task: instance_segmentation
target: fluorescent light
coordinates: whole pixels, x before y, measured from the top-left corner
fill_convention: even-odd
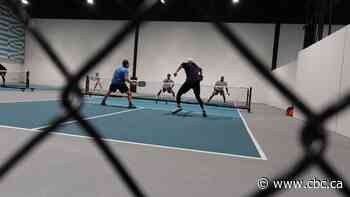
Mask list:
[[[87,4],[92,5],[94,5],[94,0],[87,0],[87,2],[86,0]]]
[[[166,4],[166,0],[161,0],[159,1],[163,4]]]
[[[232,3],[235,4],[239,3],[239,0],[232,0]]]
[[[25,5],[29,5],[29,1],[27,0],[21,0],[21,3]]]

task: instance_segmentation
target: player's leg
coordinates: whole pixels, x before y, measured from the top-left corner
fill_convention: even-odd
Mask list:
[[[108,90],[107,94],[105,95],[101,103],[101,105],[106,105],[107,98],[109,97],[112,92],[111,90]]]
[[[5,86],[5,80],[6,82],[5,77],[4,75],[3,75],[1,75],[2,79],[2,86]]]
[[[95,91],[96,90],[98,83],[96,81],[93,91]]]
[[[174,98],[175,96],[175,92],[171,89],[173,88],[169,87],[165,89],[165,92],[172,95]],[[165,103],[167,104],[168,102],[167,101],[169,100],[165,99]]]
[[[107,93],[104,97],[101,103],[101,105],[106,105],[106,102],[111,93],[116,91],[118,87],[117,84],[111,84],[109,89]]]
[[[162,90],[161,88],[157,94],[156,105],[160,99],[160,96],[162,92]]]
[[[98,82],[98,84],[100,88],[100,90],[103,90],[103,86],[102,86],[101,82]]]
[[[216,91],[214,90],[212,94],[209,98],[207,102],[208,104],[210,102],[212,98],[216,95]]]
[[[5,75],[6,77],[6,72],[2,72],[0,73],[2,80],[2,86],[5,86],[6,82],[6,78]]]
[[[121,93],[126,93],[127,95],[128,102],[129,104],[129,108],[135,108],[135,106],[133,104],[132,99],[132,95],[131,91],[125,83],[121,83],[123,84],[120,84],[118,88]]]
[[[130,90],[128,90],[127,94],[128,96],[129,108],[135,108],[134,104],[133,106],[132,98],[132,94]]]
[[[223,92],[222,90],[221,94],[223,98],[224,102],[225,104],[226,102],[226,98],[224,90]]]
[[[161,88],[157,94],[157,97],[161,97],[160,96],[162,92],[162,89]]]
[[[194,83],[192,88],[196,98],[202,110],[203,116],[206,117],[207,115],[206,116],[206,111],[205,111],[203,102],[200,96],[200,82],[195,82],[197,83]]]
[[[181,103],[181,99],[182,95],[189,91],[191,88],[191,84],[189,82],[185,82],[180,88],[176,96],[176,100],[177,106],[176,108],[173,112],[173,114],[180,112],[182,110]]]
[[[171,89],[170,87],[169,92],[170,93],[171,93],[173,97],[175,97],[175,93],[172,87]]]
[[[163,92],[164,94],[164,88],[162,88],[162,90],[161,88],[157,94],[157,98],[156,103],[158,103],[158,101],[162,98],[160,97]]]

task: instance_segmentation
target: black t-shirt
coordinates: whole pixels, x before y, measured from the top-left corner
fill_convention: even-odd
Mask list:
[[[0,71],[6,71],[7,70],[1,63],[0,66]]]
[[[201,68],[199,66],[192,62],[185,62],[181,64],[184,69],[186,74],[186,80],[189,81],[200,81],[202,79],[200,75]]]

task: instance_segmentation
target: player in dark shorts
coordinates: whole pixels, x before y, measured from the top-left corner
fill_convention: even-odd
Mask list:
[[[163,83],[162,88],[157,94],[158,99],[163,91],[163,93],[167,93],[166,92],[173,95],[174,98],[175,96],[175,92],[173,91],[173,87],[175,86],[174,82],[171,78],[171,74],[167,74],[167,78],[163,80]]]
[[[219,94],[223,97],[224,103],[226,103],[225,90],[226,90],[227,95],[230,96],[228,89],[228,85],[226,81],[224,80],[224,76],[222,76],[219,81],[216,82],[214,88],[212,95],[210,97],[207,102],[209,103],[214,96]]]
[[[132,97],[131,92],[128,87],[126,83],[126,82],[131,83],[128,76],[129,70],[128,72],[129,64],[128,60],[123,60],[122,65],[122,66],[115,70],[111,84],[109,88],[109,90],[103,99],[101,103],[101,105],[106,105],[106,101],[112,92],[116,92],[118,90],[122,93],[126,93],[128,96],[129,108],[135,108],[135,107],[132,103]]]
[[[207,117],[206,112],[204,108],[204,105],[201,98],[200,97],[200,82],[203,80],[202,69],[196,64],[191,60],[188,61],[183,63],[182,63],[174,74],[175,78],[177,76],[178,72],[182,69],[184,69],[186,74],[186,80],[179,90],[176,96],[177,108],[171,113],[175,114],[181,111],[182,111],[181,102],[181,96],[186,93],[190,90],[192,89],[199,104],[202,110],[203,117]]]
[[[0,86],[5,86],[6,80],[5,76],[6,76],[7,71],[6,67],[4,67],[1,63],[0,66],[0,75],[2,79],[2,85]]]

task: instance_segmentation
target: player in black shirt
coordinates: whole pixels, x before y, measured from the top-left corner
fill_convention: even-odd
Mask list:
[[[200,82],[203,80],[202,69],[196,64],[191,60],[188,61],[183,63],[182,63],[174,74],[175,78],[177,76],[178,72],[182,69],[184,69],[186,74],[186,80],[179,90],[176,96],[177,108],[171,113],[175,114],[181,111],[182,110],[181,103],[181,96],[186,93],[190,90],[192,89],[199,104],[201,108],[203,113],[203,117],[207,117],[202,100],[200,97]]]
[[[6,73],[7,70],[4,66],[0,64],[0,75],[2,79],[2,86],[5,86],[6,79],[5,78],[7,71]]]

